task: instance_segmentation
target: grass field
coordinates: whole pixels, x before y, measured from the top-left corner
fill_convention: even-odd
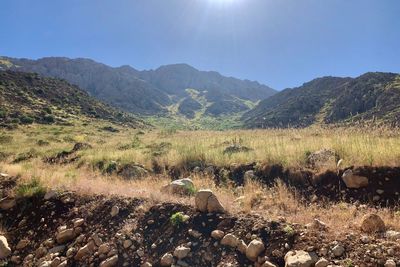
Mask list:
[[[400,131],[386,128],[374,129],[355,129],[345,128],[325,129],[319,128],[272,130],[205,131],[141,130],[113,126],[112,131],[118,128],[119,132],[110,132],[107,123],[98,123],[94,125],[67,126],[29,125],[10,131],[3,130],[0,134],[0,171],[21,177],[21,181],[38,180],[46,187],[75,190],[81,193],[116,194],[134,197],[145,197],[156,203],[168,201],[193,204],[193,198],[181,197],[160,193],[159,189],[171,179],[165,175],[152,175],[143,179],[128,181],[123,180],[114,175],[106,175],[95,167],[100,161],[126,163],[139,163],[150,169],[153,160],[162,165],[175,166],[189,161],[217,165],[225,165],[255,161],[280,164],[296,167],[305,165],[305,159],[308,152],[326,148],[334,149],[344,161],[343,167],[353,165],[381,165],[396,166],[400,165]],[[211,177],[201,177],[194,175],[193,179],[197,188],[211,188],[231,213],[259,213],[269,218],[278,219],[283,215],[289,222],[308,223],[314,218],[320,218],[334,229],[342,229],[333,234],[338,234],[353,228],[363,215],[373,211],[378,213],[392,229],[400,229],[399,212],[395,209],[383,209],[363,208],[347,203],[338,203],[322,207],[315,203],[305,205],[296,195],[291,194],[286,186],[278,182],[274,187],[266,187],[256,182],[246,183],[241,191],[231,186],[216,187]],[[90,144],[91,148],[77,152],[80,157],[78,161],[70,164],[47,164],[42,160],[65,150],[71,150],[76,142],[84,142]],[[232,144],[249,147],[250,151],[228,154],[223,151]]]
[[[335,150],[343,161],[343,167],[354,165],[395,166],[400,165],[400,131],[386,128],[372,129],[339,128],[329,129],[316,128],[296,129],[264,130],[197,131],[157,130],[139,130],[117,127],[120,132],[110,132],[103,129],[109,124],[95,124],[97,125],[63,126],[29,125],[11,131],[1,130],[0,135],[0,149],[3,161],[11,161],[29,155],[33,158],[43,158],[53,156],[64,150],[70,150],[76,142],[84,142],[89,144],[93,147],[79,152],[80,159],[78,164],[94,166],[101,161],[105,162],[114,161],[121,163],[139,163],[149,168],[154,160],[161,165],[175,166],[190,162],[220,166],[227,166],[233,163],[264,162],[270,164],[278,163],[288,167],[300,167],[305,165],[306,155],[314,151],[324,148]],[[224,153],[225,149],[231,145],[246,147],[249,151],[233,153]]]

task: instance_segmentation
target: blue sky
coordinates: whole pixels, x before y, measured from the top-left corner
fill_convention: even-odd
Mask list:
[[[171,0],[0,0],[0,55],[16,57],[36,58],[48,56],[86,57],[114,66],[127,64],[139,69],[149,69],[171,63],[187,63],[201,70],[215,70],[225,75],[259,81],[277,89],[296,86],[319,76],[356,76],[368,71],[383,71],[400,72],[400,1],[394,0]]]

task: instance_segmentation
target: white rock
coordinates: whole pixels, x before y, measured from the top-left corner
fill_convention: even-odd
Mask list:
[[[384,263],[384,267],[396,267],[396,264],[394,260],[387,260],[385,264]]]
[[[8,244],[7,240],[4,236],[0,236],[0,259],[3,259],[11,255],[11,251],[12,252]]]
[[[294,251],[290,251],[286,254],[284,258],[285,260],[285,267],[313,267],[314,265],[317,261],[317,257],[314,253],[310,253],[305,251],[299,250],[301,251],[298,250]]]
[[[316,267],[327,267],[329,265],[329,261],[328,261],[324,258],[319,259],[316,263],[315,266]]]
[[[229,233],[230,234],[226,234],[221,241],[221,244],[224,245],[226,245],[235,248],[237,247],[239,243],[239,239],[234,235]]]
[[[223,238],[224,236],[224,232],[220,230],[215,230],[211,232],[211,236],[215,239],[219,240]]]
[[[181,246],[177,247],[174,251],[174,256],[178,258],[178,259],[182,259],[186,257],[187,257],[191,250],[190,248],[184,246]]]
[[[368,186],[369,181],[367,177],[357,175],[353,174],[353,172],[350,168],[343,173],[342,178],[344,182],[348,188],[360,188]]]
[[[117,206],[113,206],[110,213],[111,217],[114,217],[118,215],[119,211],[119,207]]]
[[[109,267],[116,266],[118,262],[118,255],[115,255],[101,262],[99,266],[102,267]]]
[[[258,256],[265,250],[265,247],[262,241],[258,240],[254,239],[256,240],[252,240],[247,247],[246,252],[246,256],[249,260],[254,261],[256,261]]]
[[[167,253],[163,255],[160,260],[160,265],[163,266],[171,266],[173,263],[173,255],[171,253]]]

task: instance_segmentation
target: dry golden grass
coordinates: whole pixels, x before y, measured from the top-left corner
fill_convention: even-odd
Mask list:
[[[266,187],[254,181],[247,182],[243,188],[223,187],[216,187],[211,178],[202,176],[193,176],[193,180],[197,189],[204,188],[210,188],[218,197],[228,212],[241,216],[248,214],[256,213],[268,219],[277,220],[283,217],[290,223],[306,224],[312,222],[315,217],[324,221],[332,231],[330,233],[335,236],[351,231],[357,231],[361,218],[366,214],[372,212],[376,213],[383,218],[389,228],[400,231],[400,214],[393,209],[382,208],[378,209],[367,207],[358,207],[352,204],[344,203],[333,204],[321,206],[315,203],[305,205],[298,196],[293,195],[285,185],[279,182],[273,187]],[[0,169],[12,175],[21,177],[21,182],[39,178],[46,187],[64,190],[72,190],[82,194],[92,194],[115,195],[131,197],[144,198],[148,200],[148,206],[158,203],[169,202],[193,205],[194,201],[193,197],[183,197],[160,192],[161,187],[169,182],[169,178],[161,176],[155,177],[148,177],[144,179],[131,181],[125,181],[113,176],[106,176],[86,168],[77,169],[71,165],[59,166],[47,165],[38,160],[33,160],[29,166],[22,164],[0,164]]]
[[[304,166],[307,153],[324,148],[334,149],[344,161],[342,167],[354,165],[375,165],[400,166],[400,131],[386,128],[372,129],[340,128],[328,129],[317,128],[295,129],[257,130],[217,131],[169,131],[155,130],[142,133],[138,130],[121,128],[119,133],[111,133],[100,129],[105,125],[73,126],[54,126],[30,125],[10,132],[4,131],[0,132],[0,151],[9,156],[6,161],[10,161],[22,153],[29,152],[41,158],[51,156],[63,150],[70,150],[76,142],[87,142],[94,148],[79,152],[81,163],[94,166],[101,161],[105,163],[115,161],[122,163],[137,162],[151,169],[153,159],[160,164],[172,166],[181,164],[185,162],[201,162],[221,166],[226,166],[232,163],[243,163],[255,161],[264,162],[271,164],[279,163],[285,166]],[[233,143],[249,147],[252,151],[229,154],[223,154],[224,149]],[[39,140],[50,143],[40,146],[38,144]],[[158,148],[164,144],[166,148]]]

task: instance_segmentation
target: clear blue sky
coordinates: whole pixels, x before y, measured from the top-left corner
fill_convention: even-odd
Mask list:
[[[148,69],[171,63],[187,63],[201,70],[215,70],[227,75],[259,81],[277,89],[296,86],[314,78],[326,75],[355,76],[368,71],[383,71],[400,72],[400,0],[170,0],[0,0],[0,55],[16,57],[37,58],[47,56],[88,57],[113,66],[128,64],[139,69]]]

